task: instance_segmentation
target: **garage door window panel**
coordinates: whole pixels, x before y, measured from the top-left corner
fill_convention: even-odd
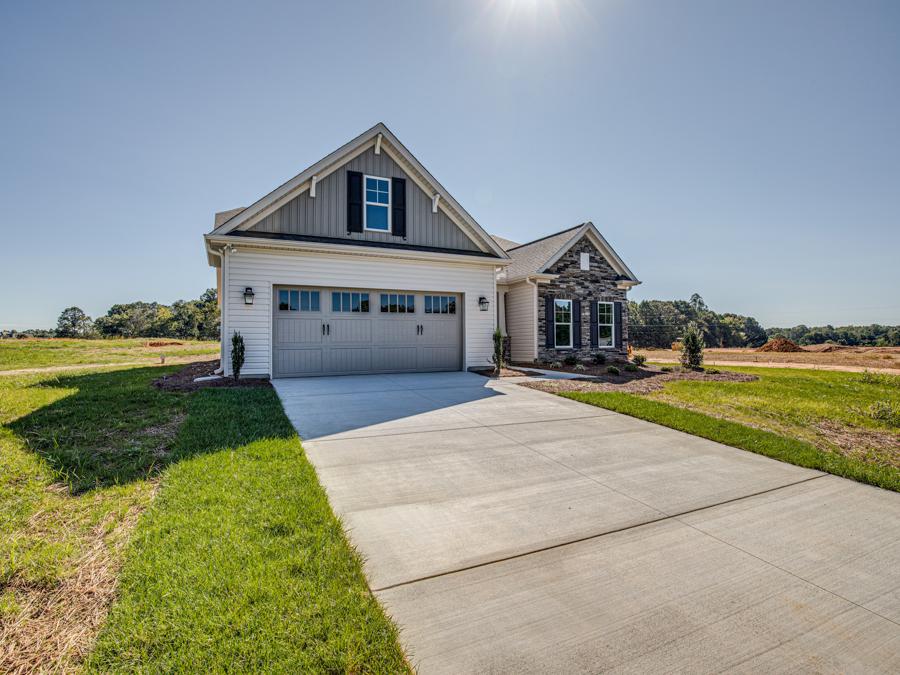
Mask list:
[[[438,296],[426,295],[424,298],[424,312],[427,314],[456,314],[456,296]]]
[[[352,313],[369,313],[369,294],[356,292],[332,292],[332,312],[337,313],[349,312]]]
[[[314,291],[294,289],[280,289],[278,292],[278,307],[279,311],[295,312],[320,312],[320,295],[319,291]]]
[[[395,293],[385,293],[380,295],[380,309],[382,313],[401,313],[403,314],[415,312],[415,296],[411,294]]]

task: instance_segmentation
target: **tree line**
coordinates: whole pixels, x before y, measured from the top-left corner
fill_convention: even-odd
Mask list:
[[[51,331],[24,331],[22,336],[77,338],[123,338],[146,337],[215,340],[219,338],[219,312],[216,289],[208,289],[196,300],[179,300],[170,305],[142,301],[113,305],[106,314],[93,320],[77,306],[65,308],[59,316],[56,329]],[[51,335],[37,335],[41,332]]]
[[[669,348],[673,342],[681,339],[690,324],[696,324],[707,347],[733,347],[756,348],[775,337],[785,337],[801,345],[830,343],[853,346],[900,346],[900,326],[871,325],[867,326],[821,327],[796,326],[792,328],[763,328],[755,318],[731,313],[720,314],[709,309],[700,295],[695,293],[689,300],[649,300],[629,303],[629,340],[636,347],[648,347]]]

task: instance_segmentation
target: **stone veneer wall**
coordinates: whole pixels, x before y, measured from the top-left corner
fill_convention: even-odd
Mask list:
[[[617,274],[588,238],[584,237],[560,258],[547,272],[560,275],[556,280],[538,285],[538,361],[561,360],[570,355],[575,355],[579,360],[590,361],[596,352],[601,351],[611,360],[627,360],[628,332],[628,309],[626,291],[616,288]],[[548,295],[561,299],[581,300],[581,348],[559,349],[546,347],[545,299]],[[594,348],[590,346],[590,305],[591,301],[618,301],[622,303],[622,348]],[[586,271],[580,269],[580,255],[583,251],[590,253],[590,269]]]

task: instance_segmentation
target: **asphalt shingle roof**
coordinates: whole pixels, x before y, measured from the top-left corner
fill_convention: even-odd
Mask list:
[[[507,253],[513,262],[506,269],[507,282],[519,279],[541,272],[546,264],[574,235],[575,231],[584,225],[579,225],[531,242],[507,249]]]

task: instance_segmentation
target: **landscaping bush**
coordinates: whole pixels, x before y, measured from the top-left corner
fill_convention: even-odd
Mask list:
[[[691,323],[685,331],[682,341],[681,355],[680,357],[681,365],[685,368],[696,370],[702,366],[703,360],[703,350],[705,346],[701,332],[695,323]]]
[[[586,370],[586,368],[583,364],[579,363],[577,363],[574,367],[574,371],[582,372]]]
[[[616,376],[620,374],[620,371],[618,367],[611,365],[609,366],[608,366],[606,370],[608,374],[612,375],[616,375]]]
[[[639,354],[633,355],[633,363],[638,367],[643,367],[646,362],[646,356]]]
[[[638,368],[635,364],[629,363],[624,366],[624,370],[628,372],[635,372],[639,369]]]
[[[708,374],[720,374],[721,370],[714,368],[706,368],[705,371]]]
[[[239,332],[235,332],[232,337],[232,348],[231,353],[233,376],[235,380],[239,380],[240,371],[244,363],[245,353],[245,347],[243,338]]]
[[[550,365],[550,367],[554,369],[558,369],[562,367],[562,362],[558,361],[552,361]]]
[[[564,359],[564,363],[569,366],[573,366],[577,364],[577,358],[573,355],[567,355]]]
[[[673,368],[669,366],[664,366],[660,368],[661,372],[665,372],[668,373],[673,371]]]
[[[602,365],[606,363],[607,358],[605,352],[598,352],[594,354],[594,360],[596,364]]]
[[[496,328],[493,334],[493,355],[492,359],[495,366],[498,376],[504,366],[503,351],[503,337],[499,328]]]

